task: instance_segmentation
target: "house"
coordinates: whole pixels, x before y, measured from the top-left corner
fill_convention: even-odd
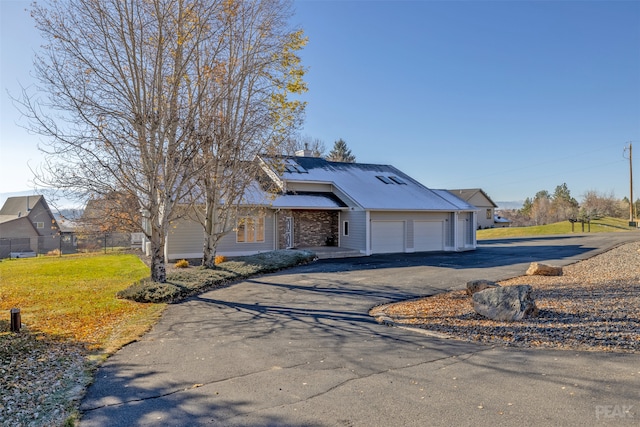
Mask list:
[[[245,255],[278,249],[335,246],[364,255],[380,253],[405,253],[429,251],[463,251],[476,249],[476,207],[445,190],[431,190],[391,165],[333,162],[310,156],[308,152],[297,152],[295,156],[279,159],[283,167],[276,170],[268,159],[258,158],[267,181],[278,190],[274,197],[255,187],[245,199],[249,205],[261,206],[237,217],[235,229],[221,239],[217,247],[217,253],[229,256]],[[200,224],[185,218],[173,224],[166,240],[166,260],[202,257],[203,230]]]
[[[495,209],[498,207],[482,189],[478,188],[474,188],[472,189],[460,189],[448,190],[449,192],[470,204],[478,208],[479,212],[477,222],[477,228],[479,229],[492,228],[496,226],[495,219]]]
[[[0,210],[0,257],[8,257],[13,252],[28,252],[43,253],[60,248],[60,228],[45,199],[41,194],[31,196],[9,197]]]

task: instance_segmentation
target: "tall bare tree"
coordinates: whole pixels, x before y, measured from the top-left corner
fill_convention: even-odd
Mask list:
[[[255,158],[261,153],[264,159],[276,159],[286,148],[285,142],[299,124],[306,104],[290,97],[306,91],[306,85],[303,81],[304,71],[297,53],[307,42],[301,30],[288,30],[286,22],[290,15],[289,3],[279,0],[225,2],[217,17],[221,31],[219,38],[221,48],[207,62],[215,65],[212,71],[212,84],[208,86],[206,109],[202,111],[200,132],[201,148],[197,161],[207,169],[198,179],[199,194],[195,202],[200,205],[193,211],[203,227],[204,237],[202,265],[213,268],[218,241],[234,228],[239,206],[252,205],[251,194],[255,194],[256,188],[250,188],[256,181],[259,165]]]
[[[308,135],[300,136],[301,135],[296,135],[287,142],[289,146],[287,150],[288,154],[292,155],[296,152],[306,150],[304,151],[309,151],[312,157],[325,157],[326,153],[326,148],[325,144],[321,139],[312,137]]]
[[[227,65],[214,59],[227,47],[225,33],[236,19],[245,19],[245,15],[229,15],[226,11],[236,3],[263,3],[258,1],[236,2],[229,0],[52,0],[45,6],[35,5],[32,11],[36,24],[48,43],[36,58],[35,71],[40,84],[33,93],[25,89],[21,100],[23,112],[30,117],[32,130],[47,137],[48,160],[38,174],[42,184],[71,191],[106,195],[113,191],[122,191],[134,195],[146,218],[145,233],[151,244],[151,278],[161,282],[166,281],[164,246],[170,222],[179,218],[186,211],[178,207],[193,200],[193,190],[203,172],[212,166],[201,154],[209,150],[210,139],[203,137],[215,127],[216,105],[211,98],[217,70]],[[268,31],[260,22],[245,22],[241,30]]]

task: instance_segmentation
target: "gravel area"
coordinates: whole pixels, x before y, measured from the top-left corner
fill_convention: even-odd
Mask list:
[[[373,308],[369,313],[380,321],[425,329],[438,336],[505,346],[627,352],[640,352],[640,241],[620,246],[590,259],[564,267],[562,276],[522,276],[498,283],[502,286],[527,284],[532,286],[534,299],[539,310],[538,317],[509,322],[489,320],[474,312],[471,299],[464,290],[449,292],[421,299],[390,304]]]

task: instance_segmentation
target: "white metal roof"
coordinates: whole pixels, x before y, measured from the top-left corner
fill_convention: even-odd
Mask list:
[[[444,190],[431,190],[394,167],[389,165],[383,165],[352,163],[330,162],[320,158],[304,157],[287,158],[287,167],[281,175],[283,180],[291,182],[323,182],[330,183],[347,195],[361,207],[368,210],[399,210],[460,211],[469,211],[477,209]],[[293,160],[299,167],[293,166]]]

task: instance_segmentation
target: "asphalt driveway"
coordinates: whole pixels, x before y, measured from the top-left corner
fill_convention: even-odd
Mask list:
[[[103,364],[83,401],[81,426],[373,426],[422,426],[535,425],[539,426],[636,425],[640,419],[640,358],[638,354],[512,349],[434,338],[421,332],[378,325],[366,314],[373,305],[463,288],[469,279],[499,280],[523,274],[532,260],[564,265],[589,257],[621,243],[640,240],[640,233],[605,233],[599,234],[481,242],[477,251],[464,253],[392,255],[320,261],[276,274],[264,276],[210,292],[169,307],[158,324],[138,342],[126,346]]]

